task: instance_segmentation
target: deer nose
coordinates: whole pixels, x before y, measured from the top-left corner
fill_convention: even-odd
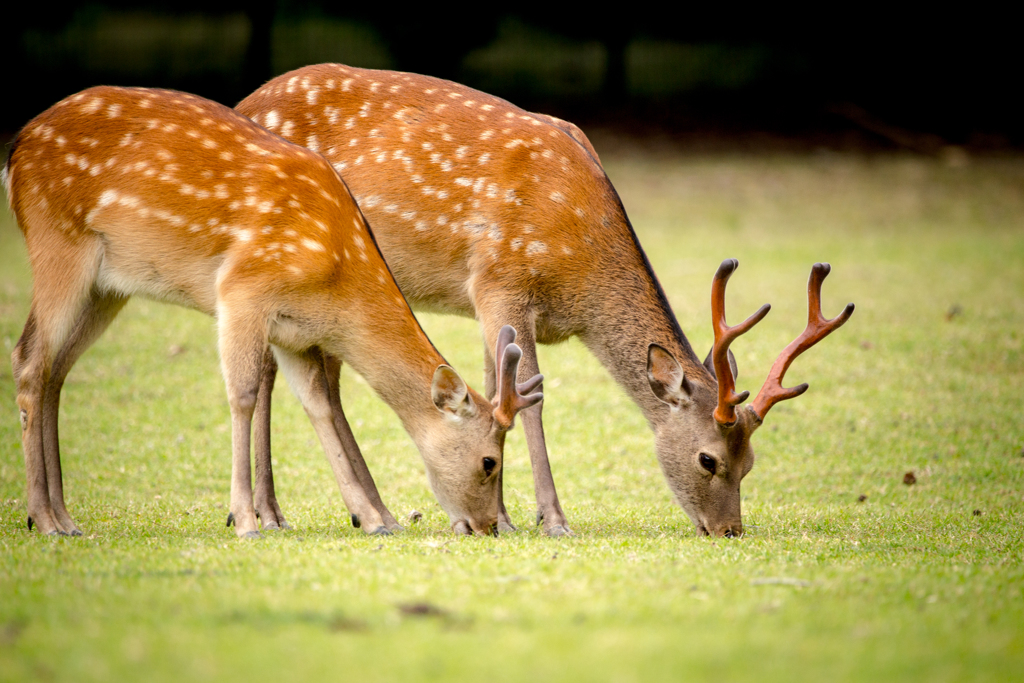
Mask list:
[[[496,537],[498,536],[497,521],[495,520],[488,524],[482,525],[480,527],[475,529],[475,534],[483,536],[491,536]]]
[[[727,527],[723,530],[722,535],[727,538],[738,538],[742,536],[743,532],[741,523],[737,523]]]

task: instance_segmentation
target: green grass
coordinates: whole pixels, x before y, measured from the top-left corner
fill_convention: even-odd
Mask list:
[[[786,383],[810,382],[806,396],[778,405],[754,439],[759,461],[742,488],[746,537],[732,541],[698,538],[668,493],[652,451],[653,438],[637,410],[578,342],[541,349],[547,435],[557,485],[576,536],[548,540],[533,527],[532,481],[522,432],[510,433],[506,454],[506,500],[522,531],[496,539],[454,537],[429,491],[418,455],[393,414],[347,369],[341,381],[345,407],[387,504],[400,517],[417,508],[424,520],[394,538],[368,538],[352,528],[303,410],[281,382],[275,398],[274,435],[279,496],[293,530],[242,543],[224,525],[230,473],[230,431],[211,318],[150,302],[133,301],[70,375],[62,408],[62,449],[68,506],[87,536],[53,539],[26,532],[23,461],[9,363],[0,367],[0,680],[479,680],[1010,680],[1024,672],[1024,418],[1024,162],[989,158],[958,169],[910,157],[683,157],[626,150],[603,159],[686,331],[700,354],[710,345],[709,283],[720,260],[736,256],[742,264],[729,287],[730,319],[739,320],[769,300],[774,312],[736,345],[742,387],[756,392],[776,354],[804,327],[806,275],[816,259],[833,263],[823,294],[826,316],[853,300],[858,308],[848,325],[793,364]],[[0,341],[9,355],[26,317],[32,281],[19,234],[9,214],[0,219]],[[436,345],[478,389],[482,384],[480,335],[472,320],[420,316]],[[432,615],[409,614],[403,607],[421,603],[437,608]],[[911,469],[918,483],[901,483]]]

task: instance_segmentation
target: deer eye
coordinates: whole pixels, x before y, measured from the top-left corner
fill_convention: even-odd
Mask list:
[[[494,470],[496,466],[496,461],[493,459],[486,456],[483,460],[483,464],[484,470],[486,475],[490,475]]]
[[[713,475],[716,471],[717,465],[716,460],[712,457],[705,453],[699,453],[699,463],[703,468]]]

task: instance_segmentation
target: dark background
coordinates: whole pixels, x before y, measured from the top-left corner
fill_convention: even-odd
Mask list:
[[[1017,151],[1024,145],[1024,114],[1020,102],[1022,52],[1015,19],[973,7],[966,13],[897,15],[895,8],[831,8],[829,16],[801,13],[677,7],[668,12],[619,4],[617,14],[552,5],[516,13],[503,2],[474,7],[422,5],[412,11],[387,3],[346,4],[305,0],[138,2],[24,4],[6,11],[4,106],[0,108],[0,136],[9,137],[29,119],[63,97],[95,84],[138,85],[184,89],[232,106],[272,76],[306,64],[333,61],[367,67],[405,70],[453,79],[506,98],[518,105],[630,136],[657,137],[693,147],[896,149],[931,155]]]

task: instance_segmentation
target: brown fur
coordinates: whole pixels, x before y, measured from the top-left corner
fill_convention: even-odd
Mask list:
[[[717,400],[717,382],[693,352],[676,319],[590,142],[577,127],[555,118],[524,111],[503,100],[455,83],[418,75],[324,64],[302,68],[273,79],[238,105],[237,110],[291,140],[321,152],[345,178],[364,212],[372,219],[383,252],[412,307],[476,317],[482,325],[485,341],[488,396],[495,390],[490,353],[501,325],[508,321],[520,331],[524,378],[538,371],[535,343],[556,343],[578,335],[641,408],[655,432],[658,457],[673,493],[700,531],[733,535],[740,534],[739,482],[754,464],[748,436],[761,421],[745,417],[726,429],[711,419]],[[549,534],[569,533],[550,473],[539,406],[522,413],[535,479],[539,518]],[[714,476],[699,464],[701,452],[719,461]],[[655,345],[665,353],[648,370]],[[499,524],[512,525],[502,505]]]
[[[397,413],[422,452],[432,486],[456,527],[488,534],[495,525],[504,428],[495,421],[491,404],[467,386],[436,351],[419,326],[379,252],[370,229],[335,170],[318,155],[290,143],[221,105],[179,92],[100,87],[69,97],[34,119],[23,130],[6,168],[11,204],[26,241],[35,279],[29,321],[12,357],[23,426],[29,517],[45,533],[79,533],[63,503],[56,421],[60,389],[68,370],[134,294],[193,308],[217,317],[222,365],[231,405],[233,450],[231,517],[240,536],[258,533],[257,512],[267,528],[285,524],[271,489],[258,491],[255,510],[249,471],[250,424],[269,344],[312,421],[337,478],[347,508],[367,532],[384,532],[399,526],[380,499],[345,422],[335,384],[340,359],[350,363]],[[258,427],[257,443],[268,440]]]

